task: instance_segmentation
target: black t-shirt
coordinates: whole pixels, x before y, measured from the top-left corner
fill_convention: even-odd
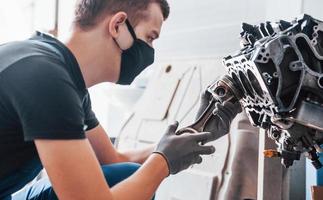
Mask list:
[[[1,185],[1,181],[18,174],[33,161],[39,159],[33,140],[36,139],[85,139],[85,130],[90,130],[98,125],[98,121],[92,111],[90,98],[78,64],[72,53],[59,41],[45,34],[37,33],[37,35],[30,39],[25,41],[14,42],[0,45],[0,196],[10,188],[7,187],[12,187],[27,181],[25,177],[16,177],[17,183],[10,183],[11,186]]]

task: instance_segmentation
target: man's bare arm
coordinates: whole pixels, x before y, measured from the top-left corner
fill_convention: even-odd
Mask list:
[[[149,156],[151,154],[155,147],[155,145],[151,145],[145,148],[137,150],[119,151],[117,151],[111,142],[107,134],[100,124],[99,126],[91,130],[86,133],[88,139],[101,165],[122,162],[133,162],[142,164]]]
[[[67,200],[80,199],[90,199],[121,200],[136,199],[141,200],[150,199],[157,188],[163,179],[170,174],[175,174],[187,168],[193,164],[202,162],[201,155],[213,154],[215,150],[213,146],[200,145],[202,141],[208,141],[211,136],[211,133],[202,133],[177,135],[176,131],[179,123],[174,123],[168,127],[166,132],[159,142],[155,151],[147,160],[140,169],[127,179],[116,185],[111,190],[107,184],[100,166],[95,154],[88,140],[89,139],[75,140],[49,140],[37,139],[35,142],[39,155],[43,165],[47,171],[54,189],[59,199]]]
[[[124,151],[118,151],[119,153],[119,161],[122,162],[133,162],[140,163],[140,164],[144,163],[151,153],[152,153],[156,146],[156,144],[153,144],[141,149],[128,150]]]
[[[161,182],[168,174],[168,169],[167,164],[164,158],[157,154],[153,154],[135,174],[121,183],[110,189],[106,182],[100,166],[92,149],[90,144],[86,138],[82,140],[34,140],[43,165],[46,169],[54,189],[59,199],[65,200],[66,199],[71,200],[75,199],[80,200],[84,199],[109,200],[146,199],[150,199]]]

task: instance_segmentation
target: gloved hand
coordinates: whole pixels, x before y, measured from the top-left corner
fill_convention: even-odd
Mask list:
[[[169,126],[165,134],[160,141],[155,150],[154,153],[157,153],[163,156],[167,162],[170,174],[175,174],[187,168],[193,164],[200,163],[203,161],[201,155],[207,155],[211,154],[215,152],[215,147],[211,146],[200,145],[209,139],[212,135],[206,132],[196,133],[195,134],[185,133],[181,135],[176,135],[175,133],[178,126],[178,122],[176,122]]]
[[[215,103],[214,109],[213,111],[213,115],[206,123],[203,131],[206,131],[212,133],[212,137],[211,140],[215,140],[221,137],[229,132],[230,126],[232,121],[238,113],[240,113],[242,110],[240,105],[239,102],[234,103],[234,104],[230,102],[226,102],[223,104],[219,103]],[[200,102],[200,106],[197,113],[196,118],[197,119],[202,115],[209,104],[211,99],[213,98],[211,94],[209,92],[205,91],[206,92],[202,93]]]

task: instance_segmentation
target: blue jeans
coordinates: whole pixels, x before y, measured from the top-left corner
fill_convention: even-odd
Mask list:
[[[22,190],[9,197],[8,197],[3,200],[56,200],[58,199],[51,186],[51,184],[48,178],[43,178],[30,186],[26,187]],[[116,163],[118,164],[114,164],[102,166],[102,170],[109,186],[112,187],[118,183],[132,175],[140,166],[139,164],[131,163]],[[94,196],[95,198],[95,194],[93,194]]]

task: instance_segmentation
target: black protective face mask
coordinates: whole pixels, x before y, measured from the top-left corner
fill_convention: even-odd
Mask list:
[[[121,67],[120,71],[119,80],[116,82],[119,84],[126,85],[131,83],[138,74],[139,74],[146,68],[154,62],[154,49],[145,42],[144,41],[137,38],[133,28],[130,24],[128,20],[126,20],[126,24],[130,33],[132,36],[134,40],[133,44],[129,49],[125,50],[123,50],[122,54],[121,63]]]

